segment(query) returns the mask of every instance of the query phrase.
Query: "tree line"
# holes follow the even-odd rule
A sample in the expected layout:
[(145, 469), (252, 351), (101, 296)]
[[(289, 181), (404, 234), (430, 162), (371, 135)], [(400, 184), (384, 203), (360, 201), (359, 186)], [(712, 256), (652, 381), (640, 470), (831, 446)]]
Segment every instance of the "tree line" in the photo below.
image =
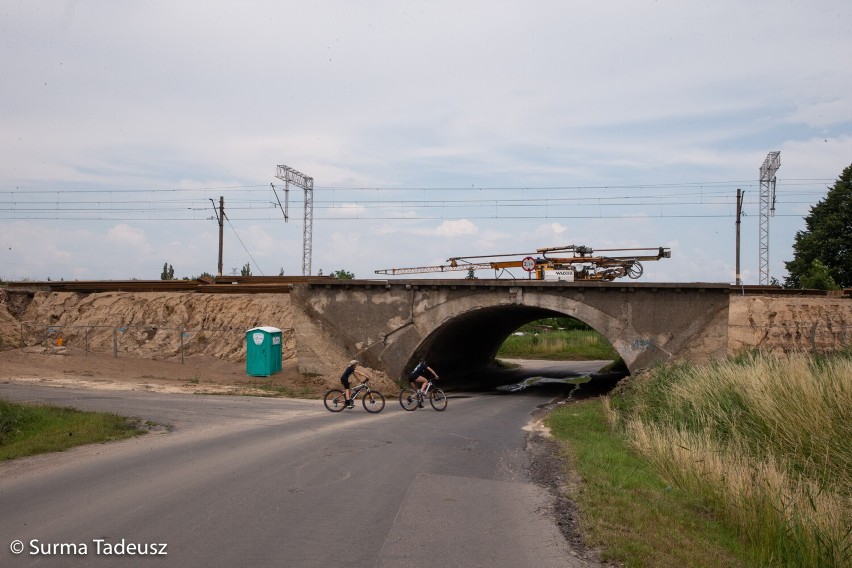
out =
[[(175, 277), (175, 271), (174, 266), (165, 261), (160, 277), (161, 280), (178, 280)], [(356, 278), (354, 274), (344, 269), (341, 269), (331, 272), (330, 276), (343, 280), (348, 280)], [(248, 261), (240, 270), (240, 276), (252, 276), (251, 266)], [(196, 277), (191, 277), (185, 276), (181, 280), (193, 280), (204, 277), (212, 278), (214, 276), (208, 272), (204, 272)], [(279, 272), (278, 276), (284, 276), (285, 274), (283, 266)], [(322, 276), (322, 269), (317, 275)], [(234, 269), (234, 276), (236, 273), (236, 269)]]

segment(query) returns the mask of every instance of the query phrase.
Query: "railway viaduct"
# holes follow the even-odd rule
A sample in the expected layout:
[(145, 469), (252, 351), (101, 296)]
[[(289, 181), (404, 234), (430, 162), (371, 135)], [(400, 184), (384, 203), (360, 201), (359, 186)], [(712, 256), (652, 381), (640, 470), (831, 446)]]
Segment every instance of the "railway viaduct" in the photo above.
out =
[(633, 372), (660, 362), (682, 357), (697, 362), (721, 359), (750, 347), (829, 351), (852, 343), (852, 299), (798, 296), (756, 297), (728, 284), (688, 283), (547, 282), (516, 280), (419, 280), (371, 281), (327, 280), (323, 282), (297, 284), (290, 287), (291, 304), (307, 314), (306, 320), (344, 347), (347, 353), (373, 368), (384, 371), (393, 379), (399, 378), (422, 356), (435, 366), (449, 385), (454, 378), (482, 370), (492, 361), (504, 339), (523, 324), (546, 317), (570, 315), (588, 324), (607, 338)]
[[(852, 289), (836, 297), (817, 290), (786, 290), (776, 287), (741, 286), (719, 283), (563, 282), (528, 280), (340, 280), (328, 277), (239, 277), (231, 276), (185, 281), (74, 281), (9, 284), (9, 288), (30, 296), (39, 290), (77, 294), (165, 292), (219, 296), (219, 305), (231, 294), (263, 294), (281, 298), (274, 304), (292, 316), (253, 315), (265, 320), (254, 325), (273, 325), (293, 330), (293, 346), (288, 339), (288, 357), (295, 355), (302, 371), (325, 375), (338, 373), (340, 362), (354, 357), (396, 381), (422, 356), (438, 369), (447, 385), (487, 369), (506, 337), (525, 323), (547, 317), (572, 316), (592, 326), (614, 346), (632, 373), (655, 364), (680, 358), (696, 362), (718, 360), (750, 349), (825, 352), (852, 347)], [(334, 345), (334, 355), (315, 352), (316, 345)], [(146, 322), (182, 326), (188, 322)], [(61, 323), (72, 325), (80, 322), (68, 320)], [(202, 311), (211, 307), (202, 302)]]

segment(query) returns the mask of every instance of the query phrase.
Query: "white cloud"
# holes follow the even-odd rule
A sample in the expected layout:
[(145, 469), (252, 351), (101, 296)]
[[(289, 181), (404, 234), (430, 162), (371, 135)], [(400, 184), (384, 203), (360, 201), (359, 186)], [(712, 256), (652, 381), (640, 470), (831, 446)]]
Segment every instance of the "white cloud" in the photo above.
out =
[(807, 139), (785, 141), (781, 150), (781, 167), (776, 175), (783, 181), (784, 178), (793, 179), (808, 179), (823, 178), (828, 180), (827, 186), (831, 186), (845, 168), (852, 164), (852, 135), (846, 134), (838, 136), (812, 137)]
[(552, 223), (548, 223), (544, 225), (539, 225), (537, 229), (532, 234), (537, 238), (548, 239), (552, 239), (557, 237), (562, 238), (561, 236), (568, 230), (568, 227), (560, 223), (554, 222)]
[[(188, 275), (215, 270), (217, 237), (209, 200), (224, 194), (229, 217), (264, 272), (300, 269), (303, 190), (291, 187), (290, 224), (268, 203), (276, 165), (285, 164), (314, 178), (316, 206), (313, 242), (317, 259), (365, 274), (389, 261), (426, 263), (460, 254), (494, 254), (569, 244), (595, 246), (653, 246), (677, 237), (685, 250), (708, 249), (705, 262), (658, 262), (668, 278), (728, 279), (730, 206), (694, 202), (675, 207), (587, 205), (609, 186), (629, 187), (621, 194), (652, 196), (667, 185), (733, 180), (718, 190), (732, 195), (738, 186), (755, 196), (757, 169), (769, 150), (782, 150), (781, 189), (786, 179), (834, 180), (852, 159), (852, 79), (851, 4), (842, 0), (820, 0), (817, 4), (756, 2), (664, 3), (647, 0), (613, 5), (546, 0), (533, 3), (438, 0), (434, 2), (364, 5), (335, 2), (239, 5), (229, 2), (11, 4), (4, 9), (0, 74), (18, 78), (13, 87), (0, 91), (0, 233), (28, 252), (14, 259), (7, 245), (1, 265), (25, 276), (157, 277), (165, 260)], [(194, 194), (196, 212), (139, 220), (67, 220), (48, 212), (20, 224), (21, 192), (57, 203), (63, 191), (92, 189), (91, 199), (117, 202), (123, 190), (222, 188)], [(773, 259), (785, 259), (808, 204), (781, 199), (782, 214), (773, 219)], [(756, 264), (756, 205), (750, 200), (744, 220), (744, 263)], [(229, 228), (225, 238), (225, 270), (245, 264), (248, 256)], [(429, 188), (526, 187), (496, 192), (508, 202), (495, 207), (492, 194), (432, 193)], [(380, 209), (333, 187), (374, 188), (371, 199), (386, 201)], [(533, 197), (564, 197), (582, 194), (586, 202), (523, 203)], [(424, 188), (416, 197), (430, 206), (405, 203), (414, 193), (391, 194), (389, 188)], [(11, 223), (30, 240), (26, 246), (3, 228)], [(472, 198), (468, 207), (437, 204), (455, 198)], [(319, 202), (332, 192), (334, 208), (322, 209)], [(814, 181), (813, 203), (824, 185)], [(199, 9), (205, 13), (205, 26), (197, 26)], [(79, 235), (72, 248), (67, 235)]]
[(842, 122), (852, 122), (852, 102), (847, 98), (838, 98), (840, 97), (829, 100), (819, 100), (811, 102), (804, 102), (787, 118), (792, 122), (802, 122), (810, 126), (822, 127), (829, 126)]
[(367, 208), (363, 205), (355, 203), (339, 203), (323, 209), (323, 213), (331, 217), (352, 218), (360, 216), (364, 216), (367, 212)]
[(122, 248), (129, 247), (135, 252), (143, 251), (146, 255), (151, 249), (146, 233), (140, 229), (132, 227), (126, 224), (119, 224), (107, 229), (106, 236), (112, 245)]
[(434, 233), (440, 236), (451, 237), (470, 235), (474, 235), (478, 233), (478, 227), (472, 222), (466, 219), (462, 219), (458, 220), (445, 221), (439, 225)]

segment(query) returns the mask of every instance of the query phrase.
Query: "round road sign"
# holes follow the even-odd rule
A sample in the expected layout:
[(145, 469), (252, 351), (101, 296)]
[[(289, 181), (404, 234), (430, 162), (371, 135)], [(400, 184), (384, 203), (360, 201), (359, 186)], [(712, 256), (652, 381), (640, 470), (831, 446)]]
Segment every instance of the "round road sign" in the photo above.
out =
[(522, 267), (526, 272), (531, 272), (535, 269), (536, 263), (534, 258), (528, 256), (522, 260)]

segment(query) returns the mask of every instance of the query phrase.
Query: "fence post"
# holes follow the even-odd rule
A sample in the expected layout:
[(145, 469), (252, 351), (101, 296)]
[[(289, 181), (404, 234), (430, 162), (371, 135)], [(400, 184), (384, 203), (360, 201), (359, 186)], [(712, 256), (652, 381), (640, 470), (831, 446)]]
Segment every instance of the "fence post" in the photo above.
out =
[(183, 365), (185, 361), (184, 352), (184, 330), (179, 328), (180, 338), (181, 362)]

